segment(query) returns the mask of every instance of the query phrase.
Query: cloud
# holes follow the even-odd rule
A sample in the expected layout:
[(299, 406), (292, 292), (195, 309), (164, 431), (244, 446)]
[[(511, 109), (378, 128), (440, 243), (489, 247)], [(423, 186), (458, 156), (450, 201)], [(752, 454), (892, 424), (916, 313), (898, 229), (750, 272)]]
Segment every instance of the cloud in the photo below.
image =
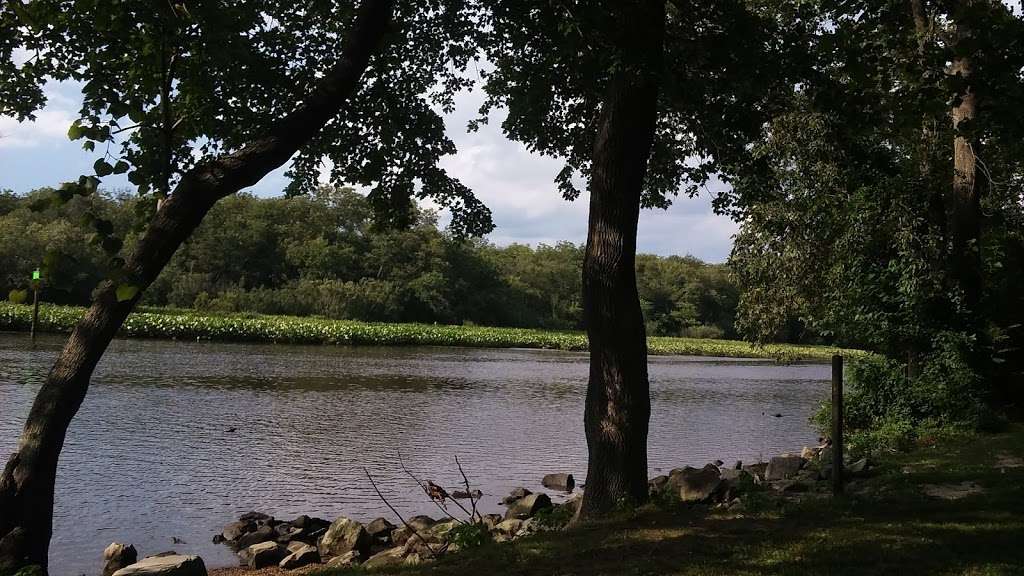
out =
[(44, 87), (44, 93), (47, 99), (47, 105), (35, 114), (36, 119), (32, 121), (19, 122), (12, 117), (0, 116), (0, 148), (16, 148), (53, 147), (68, 143), (67, 132), (71, 124), (78, 116), (77, 111), (81, 104), (81, 85), (73, 82), (49, 82)]

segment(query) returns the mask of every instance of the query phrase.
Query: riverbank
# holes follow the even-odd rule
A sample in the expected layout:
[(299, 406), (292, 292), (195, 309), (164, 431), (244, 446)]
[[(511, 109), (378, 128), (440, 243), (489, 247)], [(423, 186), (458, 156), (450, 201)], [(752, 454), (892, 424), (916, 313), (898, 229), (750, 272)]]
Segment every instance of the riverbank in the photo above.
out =
[[(523, 348), (583, 351), (587, 349), (587, 341), (584, 333), (533, 329), (470, 326), (356, 322), (312, 317), (270, 316), (251, 314), (218, 315), (186, 310), (143, 308), (129, 316), (120, 332), (120, 337), (236, 342), (259, 342), (298, 344), (406, 346), (412, 345), (505, 348)], [(836, 352), (849, 356), (864, 353), (824, 346), (778, 344), (756, 345), (742, 341), (665, 337), (648, 337), (648, 353), (656, 355), (681, 355), (776, 359), (783, 362), (814, 361), (828, 360)], [(68, 333), (84, 313), (86, 308), (43, 304), (40, 308), (40, 330), (44, 332)], [(31, 322), (32, 306), (0, 302), (0, 330), (27, 331)]]
[[(542, 533), (503, 544), (489, 543), (425, 565), (383, 569), (372, 573), (413, 575), (466, 576), (481, 574), (545, 574), (606, 575), (617, 574), (729, 575), (872, 574), (1007, 575), (1024, 573), (1024, 493), (1024, 426), (1016, 425), (1006, 433), (963, 439), (940, 446), (919, 446), (913, 453), (887, 456), (878, 462), (868, 477), (855, 480), (848, 486), (848, 496), (836, 500), (825, 494), (803, 493), (768, 499), (741, 512), (696, 506), (651, 507), (604, 522), (553, 533)], [(318, 572), (334, 576), (360, 572), (350, 569)], [(234, 570), (217, 571), (216, 576), (236, 575)], [(244, 576), (255, 572), (236, 571)]]

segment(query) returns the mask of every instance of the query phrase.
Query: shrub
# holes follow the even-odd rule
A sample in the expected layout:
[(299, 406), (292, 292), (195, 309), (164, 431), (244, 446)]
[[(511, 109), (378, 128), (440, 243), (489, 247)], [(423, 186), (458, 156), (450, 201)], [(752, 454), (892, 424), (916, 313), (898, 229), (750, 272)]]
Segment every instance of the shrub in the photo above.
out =
[[(932, 352), (922, 359), (920, 374), (908, 376), (905, 364), (880, 356), (863, 356), (851, 359), (848, 365), (846, 393), (844, 397), (844, 423), (848, 434), (847, 445), (852, 455), (857, 456), (876, 451), (909, 449), (924, 431), (978, 429), (997, 419), (985, 402), (982, 379), (971, 370), (967, 359), (972, 350), (972, 341), (960, 334), (943, 332), (934, 339)], [(812, 419), (820, 431), (827, 434), (831, 429), (831, 407), (826, 402)]]
[(9, 291), (8, 300), (14, 304), (21, 304), (25, 303), (28, 299), (28, 291), (24, 289), (13, 289)]

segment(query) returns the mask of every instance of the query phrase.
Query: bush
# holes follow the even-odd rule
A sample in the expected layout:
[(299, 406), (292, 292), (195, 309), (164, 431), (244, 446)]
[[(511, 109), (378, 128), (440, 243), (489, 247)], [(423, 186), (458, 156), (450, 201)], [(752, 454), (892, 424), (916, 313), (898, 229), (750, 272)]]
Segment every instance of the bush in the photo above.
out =
[(12, 303), (17, 304), (21, 304), (25, 303), (28, 299), (28, 291), (23, 289), (13, 289), (9, 291), (8, 300)]
[[(983, 392), (983, 381), (971, 370), (967, 359), (972, 350), (972, 341), (960, 334), (943, 332), (934, 339), (932, 352), (922, 359), (920, 374), (912, 377), (908, 375), (905, 364), (877, 355), (854, 358), (848, 363), (846, 392), (844, 398), (844, 423), (848, 434), (847, 445), (852, 455), (857, 456), (878, 451), (907, 450), (926, 432), (979, 429), (999, 420), (987, 406)], [(832, 420), (831, 407), (826, 402), (812, 419), (822, 433), (830, 433)]]

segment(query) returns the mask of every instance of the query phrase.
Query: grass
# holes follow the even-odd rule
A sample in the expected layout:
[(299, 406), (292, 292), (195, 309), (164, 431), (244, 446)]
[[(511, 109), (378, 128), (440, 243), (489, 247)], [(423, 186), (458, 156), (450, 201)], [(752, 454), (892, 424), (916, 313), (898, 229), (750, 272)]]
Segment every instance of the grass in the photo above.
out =
[[(584, 333), (533, 329), (399, 323), (372, 323), (309, 317), (271, 316), (252, 314), (207, 314), (193, 310), (143, 308), (129, 316), (119, 334), (124, 337), (166, 338), (171, 339), (309, 344), (376, 345), (429, 345), (504, 348), (532, 348), (582, 351), (588, 348)], [(830, 347), (780, 344), (755, 345), (741, 341), (663, 337), (649, 337), (648, 342), (649, 353), (659, 355), (689, 355), (752, 358), (769, 358), (786, 362), (824, 360), (839, 352), (849, 356), (863, 353)], [(43, 304), (40, 309), (40, 331), (69, 332), (84, 312), (84, 308)], [(0, 330), (28, 330), (31, 320), (31, 306), (0, 302)]]
[[(1024, 458), (1024, 427), (1017, 425), (1007, 433), (964, 440), (941, 447), (921, 448), (913, 453), (887, 458), (872, 478), (856, 481), (844, 499), (814, 496), (797, 503), (778, 501), (763, 512), (743, 516), (691, 508), (657, 509), (651, 507), (598, 524), (529, 537), (510, 544), (490, 544), (425, 565), (372, 572), (378, 574), (464, 576), (488, 574), (543, 575), (738, 575), (859, 575), (868, 574), (992, 576), (1024, 574), (1024, 467), (1006, 467), (1007, 457)], [(926, 485), (967, 482), (979, 484), (985, 492), (953, 501), (930, 498), (922, 493)], [(357, 570), (319, 572), (323, 576), (361, 573)]]

